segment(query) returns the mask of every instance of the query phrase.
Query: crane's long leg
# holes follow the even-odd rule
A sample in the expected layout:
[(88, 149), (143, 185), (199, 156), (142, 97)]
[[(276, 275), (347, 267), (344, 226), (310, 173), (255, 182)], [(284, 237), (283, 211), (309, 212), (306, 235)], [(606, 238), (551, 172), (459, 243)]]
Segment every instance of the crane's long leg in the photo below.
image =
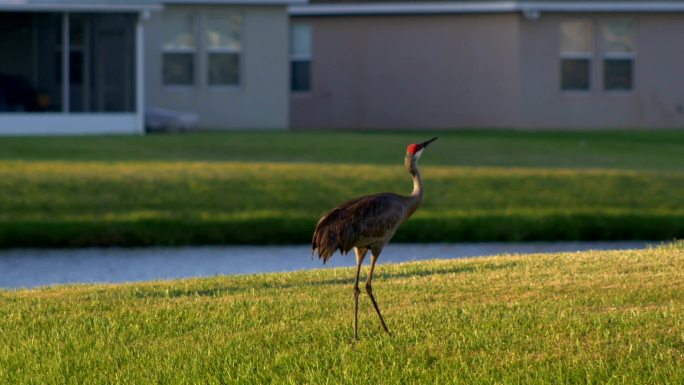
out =
[(387, 327), (380, 310), (378, 305), (374, 297), (372, 290), (372, 284), (371, 284), (374, 267), (380, 253), (372, 252), (371, 257), (371, 264), (369, 273), (368, 278), (366, 284), (366, 290), (370, 298), (379, 317), (383, 327), (386, 332), (390, 335), (391, 334)]
[(354, 286), (354, 290), (355, 310), (354, 319), (355, 339), (358, 340), (358, 298), (360, 293), (359, 284), (359, 279), (362, 263), (364, 259), (368, 249), (361, 249), (355, 247), (356, 260), (357, 266)]

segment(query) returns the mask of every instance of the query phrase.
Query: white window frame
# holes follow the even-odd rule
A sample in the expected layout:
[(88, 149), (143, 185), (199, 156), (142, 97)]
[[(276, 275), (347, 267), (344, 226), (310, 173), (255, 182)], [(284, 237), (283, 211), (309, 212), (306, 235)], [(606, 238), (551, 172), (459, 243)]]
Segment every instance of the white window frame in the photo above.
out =
[[(193, 37), (195, 43), (193, 48), (167, 48), (163, 46), (165, 42), (163, 39), (160, 49), (160, 59), (161, 69), (160, 73), (162, 86), (167, 89), (173, 89), (186, 90), (195, 88), (197, 85), (197, 69), (199, 65), (197, 58), (198, 46), (197, 36), (198, 24), (199, 19), (197, 13), (187, 10), (173, 10), (168, 13), (171, 14), (180, 14), (192, 17), (192, 27), (191, 34)], [(164, 74), (163, 70), (164, 66), (164, 56), (168, 53), (172, 54), (176, 53), (187, 54), (192, 54), (192, 82), (188, 84), (167, 84), (164, 80)]]
[[(561, 42), (559, 37), (559, 58), (560, 56), (559, 67), (561, 80), (560, 89), (561, 93), (565, 95), (586, 95), (592, 92), (594, 81), (594, 52), (596, 45), (596, 29), (594, 20), (587, 18), (578, 18), (574, 19), (562, 20), (559, 25), (559, 31), (562, 23), (573, 21), (588, 21), (592, 29), (590, 36), (591, 49), (587, 52), (580, 52), (562, 51)], [(567, 90), (562, 88), (562, 62), (566, 59), (587, 59), (589, 62), (589, 82), (587, 90)]]
[[(208, 23), (207, 20), (210, 12), (204, 12), (202, 18), (201, 39), (204, 52), (203, 56), (204, 58), (202, 69), (206, 86), (210, 89), (233, 89), (242, 87), (244, 80), (243, 74), (244, 70), (244, 65), (243, 65), (245, 33), (244, 22), (245, 18), (243, 12), (231, 11), (220, 11), (219, 13), (236, 15), (240, 21), (239, 29), (240, 39), (240, 48), (210, 48), (206, 40), (206, 35)], [(210, 75), (209, 71), (210, 65), (210, 55), (215, 53), (219, 54), (223, 53), (238, 54), (238, 62), (239, 70), (237, 83), (233, 84), (212, 84), (210, 81)]]
[(307, 95), (311, 93), (313, 88), (312, 75), (311, 77), (312, 71), (313, 43), (313, 30), (310, 24), (302, 23), (292, 23), (291, 28), (295, 25), (299, 25), (306, 26), (309, 30), (309, 34), (311, 45), (308, 55), (304, 54), (294, 54), (290, 52), (289, 59), (290, 57), (290, 79), (292, 75), (292, 63), (297, 62), (309, 62), (309, 90), (292, 90), (292, 84), (290, 84), (290, 93), (297, 95)]
[[(638, 30), (637, 27), (636, 19), (625, 18), (615, 19), (612, 18), (601, 21), (601, 30), (599, 31), (601, 38), (602, 61), (601, 64), (602, 65), (601, 80), (603, 92), (610, 95), (631, 95), (634, 91), (636, 83), (636, 75), (635, 66), (637, 46), (636, 47)], [(626, 52), (616, 53), (606, 52), (605, 45), (605, 41), (603, 41), (603, 28), (604, 24), (616, 21), (628, 21), (631, 23), (634, 30), (634, 47), (632, 52)], [(610, 90), (606, 89), (605, 78), (605, 63), (607, 59), (615, 59), (620, 60), (629, 59), (632, 63), (631, 67), (632, 71), (631, 76), (631, 88), (623, 90)]]

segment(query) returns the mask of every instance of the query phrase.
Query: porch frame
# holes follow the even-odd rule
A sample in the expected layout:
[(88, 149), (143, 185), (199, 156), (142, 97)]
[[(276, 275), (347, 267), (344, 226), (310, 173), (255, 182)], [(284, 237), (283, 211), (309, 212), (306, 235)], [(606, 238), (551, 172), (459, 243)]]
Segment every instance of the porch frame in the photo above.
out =
[[(145, 111), (144, 72), (144, 21), (149, 18), (149, 11), (160, 10), (161, 6), (142, 5), (138, 6), (127, 5), (123, 6), (68, 6), (57, 9), (48, 4), (43, 6), (25, 6), (0, 7), (0, 11), (21, 12), (38, 12), (61, 13), (62, 27), (62, 111), (53, 113), (0, 113), (0, 135), (37, 135), (102, 134), (143, 134), (145, 130), (144, 111)], [(89, 12), (100, 13), (123, 12), (134, 13), (138, 15), (135, 27), (134, 45), (133, 49), (135, 56), (135, 110), (131, 112), (111, 113), (93, 113), (69, 112), (70, 83), (69, 78), (69, 32), (70, 14), (79, 12)]]

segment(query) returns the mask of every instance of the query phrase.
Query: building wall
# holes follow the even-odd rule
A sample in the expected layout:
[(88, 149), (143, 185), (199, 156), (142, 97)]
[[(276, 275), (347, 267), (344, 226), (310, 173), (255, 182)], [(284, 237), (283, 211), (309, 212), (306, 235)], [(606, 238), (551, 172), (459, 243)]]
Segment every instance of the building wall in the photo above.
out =
[[(165, 11), (182, 10), (203, 14), (218, 11), (236, 11), (242, 15), (242, 43), (240, 84), (236, 86), (208, 86), (207, 81), (207, 57), (204, 44), (198, 43), (195, 65), (195, 84), (191, 86), (163, 86), (162, 81), (161, 47), (163, 43), (161, 23), (162, 12), (153, 13), (146, 26), (146, 64), (145, 73), (147, 105), (195, 113), (200, 117), (199, 126), (208, 129), (287, 129), (289, 122), (289, 101), (288, 16), (285, 6), (235, 6), (203, 5), (199, 6), (167, 6)], [(198, 42), (202, 36), (200, 31)]]
[[(293, 128), (475, 128), (498, 127), (543, 128), (667, 128), (684, 127), (684, 14), (560, 14), (542, 13), (538, 20), (529, 20), (517, 13), (485, 14), (398, 16), (295, 17), (290, 22), (311, 24), (313, 41), (311, 93), (291, 95), (291, 124)], [(634, 86), (631, 92), (610, 93), (603, 90), (603, 67), (599, 32), (600, 22), (609, 18), (634, 20), (636, 24), (636, 57), (634, 63)], [(588, 18), (594, 21), (595, 51), (591, 69), (591, 91), (569, 93), (560, 90), (560, 22), (577, 18)]]
[[(539, 20), (521, 20), (521, 36), (520, 115), (520, 119), (516, 125), (522, 127), (553, 128), (649, 128), (684, 127), (684, 14), (542, 14)], [(628, 19), (636, 22), (636, 57), (634, 61), (634, 86), (631, 92), (606, 92), (603, 88), (603, 71), (600, 22), (611, 19)], [(595, 49), (591, 67), (591, 91), (568, 93), (560, 90), (560, 22), (573, 19), (589, 19), (593, 21)]]
[(492, 15), (392, 16), (323, 17), (314, 18), (294, 17), (291, 22), (310, 24), (312, 31), (312, 90), (305, 94), (293, 94), (291, 98), (292, 128), (444, 128), (467, 127), (508, 127), (517, 121), (517, 106), (519, 62), (518, 48), (519, 16), (515, 14)]

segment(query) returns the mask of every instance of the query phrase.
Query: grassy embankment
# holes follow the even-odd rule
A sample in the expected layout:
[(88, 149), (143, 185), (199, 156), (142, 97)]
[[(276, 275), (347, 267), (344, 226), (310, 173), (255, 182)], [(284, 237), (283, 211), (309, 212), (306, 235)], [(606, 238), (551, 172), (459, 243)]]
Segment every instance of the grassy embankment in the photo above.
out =
[[(238, 243), (307, 243), (320, 213), (353, 196), (384, 191), (409, 192), (412, 184), (402, 165), (405, 145), (430, 137), (430, 133), (246, 133), (121, 137), (0, 138), (0, 247)], [(599, 239), (672, 239), (684, 235), (684, 132), (651, 132), (553, 133), (547, 132), (439, 132), (440, 139), (420, 159), (427, 190), (423, 207), (398, 232), (394, 241), (449, 241)]]
[(538, 383), (682, 384), (684, 380), (684, 248), (682, 243), (643, 251), (588, 252), (568, 254), (496, 257), (466, 260), (437, 261), (381, 266), (374, 281), (375, 292), (394, 337), (388, 338), (382, 330), (365, 292), (360, 299), (360, 343), (353, 344), (351, 283), (353, 271), (349, 268), (280, 274), (271, 274), (118, 285), (63, 286), (34, 290), (0, 291), (0, 383), (14, 384), (47, 383), (166, 383), (171, 384), (282, 383), (383, 383), (449, 384)]

